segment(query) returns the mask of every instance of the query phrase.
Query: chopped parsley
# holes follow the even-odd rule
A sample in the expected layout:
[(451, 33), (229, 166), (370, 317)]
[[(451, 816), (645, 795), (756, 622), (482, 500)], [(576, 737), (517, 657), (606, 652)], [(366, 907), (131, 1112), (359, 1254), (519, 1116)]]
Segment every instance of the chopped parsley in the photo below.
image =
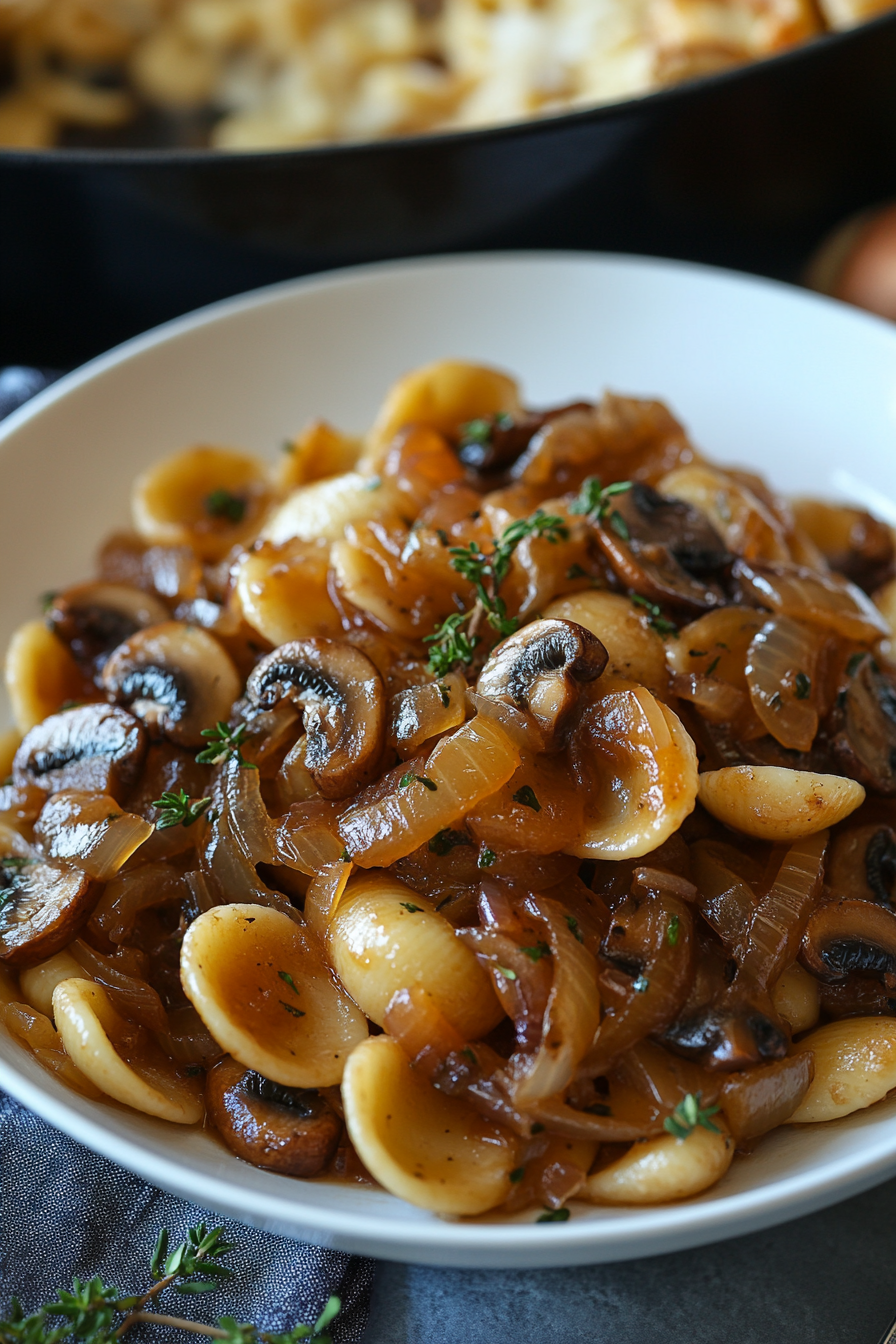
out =
[(661, 635), (669, 635), (678, 638), (678, 628), (673, 622), (663, 617), (661, 607), (636, 593), (629, 593), (629, 597), (633, 604), (642, 608), (648, 613), (648, 625)]
[(536, 963), (546, 956), (551, 954), (551, 950), (548, 944), (540, 942), (533, 946), (522, 947), (521, 950), (529, 959)]
[(300, 1018), (305, 1016), (305, 1012), (284, 1001), (280, 1000), (279, 1003), (287, 1012), (295, 1017)]
[[(180, 825), (187, 828), (194, 823), (208, 807), (212, 797), (206, 797), (193, 801), (186, 791), (182, 789), (176, 791), (165, 791), (160, 798), (152, 803), (153, 807), (161, 813), (160, 819), (156, 824), (156, 829), (161, 830)], [(107, 818), (108, 822), (117, 818), (122, 814), (110, 814)]]
[(671, 946), (675, 946), (678, 942), (680, 931), (680, 918), (677, 914), (673, 914), (667, 927), (666, 936), (667, 943)]
[(247, 506), (244, 498), (225, 489), (216, 489), (207, 496), (205, 502), (206, 513), (213, 518), (223, 519), (234, 524), (241, 522), (244, 518)]
[(524, 785), (512, 795), (514, 801), (537, 812), (541, 812), (541, 805), (533, 789), (529, 785)]
[(256, 765), (243, 759), (242, 751), (247, 725), (241, 722), (235, 729), (231, 730), (226, 723), (219, 721), (215, 728), (201, 730), (201, 735), (209, 740), (210, 745), (196, 756), (197, 763), (217, 766), (234, 758), (241, 768), (257, 769)]
[(448, 828), (440, 831), (428, 841), (428, 847), (431, 852), (439, 856), (444, 856), (457, 846), (470, 846), (472, 842), (465, 832)]
[(422, 912), (423, 908), (411, 902), (399, 902), (400, 906), (405, 909), (409, 913), (415, 913)]
[(496, 853), (488, 848), (484, 848), (481, 852), (478, 858), (477, 865), (479, 869), (487, 869), (494, 865), (497, 859)]
[(711, 1132), (720, 1133), (720, 1129), (710, 1118), (721, 1109), (718, 1105), (706, 1107), (701, 1106), (701, 1093), (687, 1094), (670, 1115), (664, 1121), (664, 1129), (680, 1140), (687, 1139), (698, 1125)]

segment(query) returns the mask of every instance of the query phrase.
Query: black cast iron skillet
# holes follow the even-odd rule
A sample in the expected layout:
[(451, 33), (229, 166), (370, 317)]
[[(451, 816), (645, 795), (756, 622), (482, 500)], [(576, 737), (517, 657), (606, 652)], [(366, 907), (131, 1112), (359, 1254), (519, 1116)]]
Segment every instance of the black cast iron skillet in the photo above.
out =
[(186, 150), (56, 150), (42, 153), (0, 152), (0, 360), (69, 366), (144, 328), (217, 298), (288, 276), (357, 262), (408, 255), (497, 247), (564, 246), (644, 252), (698, 259), (793, 279), (814, 244), (841, 216), (896, 194), (896, 11), (850, 32), (822, 37), (780, 56), (627, 102), (506, 127), (362, 144), (236, 155)]

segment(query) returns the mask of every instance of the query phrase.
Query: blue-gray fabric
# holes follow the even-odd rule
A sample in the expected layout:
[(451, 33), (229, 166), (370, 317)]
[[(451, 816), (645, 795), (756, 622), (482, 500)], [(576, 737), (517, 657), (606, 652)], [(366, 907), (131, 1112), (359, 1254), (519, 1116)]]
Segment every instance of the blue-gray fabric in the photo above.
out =
[[(335, 1344), (359, 1344), (366, 1326), (374, 1262), (251, 1229), (173, 1197), (80, 1146), (0, 1092), (0, 1284), (0, 1316), (5, 1315), (11, 1295), (18, 1296), (27, 1312), (36, 1308), (77, 1276), (83, 1278), (99, 1274), (126, 1294), (151, 1286), (148, 1263), (160, 1227), (168, 1227), (173, 1246), (185, 1237), (188, 1227), (204, 1220), (209, 1227), (224, 1226), (236, 1249), (226, 1258), (236, 1277), (211, 1294), (186, 1298), (169, 1290), (158, 1309), (212, 1324), (224, 1314), (269, 1330), (282, 1331), (299, 1322), (314, 1322), (331, 1293), (341, 1297), (344, 1306), (331, 1331)], [(183, 1344), (187, 1336), (177, 1330), (152, 1326), (139, 1328), (147, 1344)]]

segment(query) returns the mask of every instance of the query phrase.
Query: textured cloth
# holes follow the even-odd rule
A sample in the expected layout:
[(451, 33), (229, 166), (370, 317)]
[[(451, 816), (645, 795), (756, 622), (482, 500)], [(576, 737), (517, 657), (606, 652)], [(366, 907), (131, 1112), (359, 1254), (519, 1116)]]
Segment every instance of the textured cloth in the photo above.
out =
[[(299, 1322), (313, 1323), (331, 1294), (339, 1295), (344, 1307), (331, 1329), (334, 1344), (358, 1344), (366, 1324), (374, 1262), (247, 1228), (161, 1191), (77, 1144), (0, 1092), (0, 1282), (3, 1288), (0, 1313), (5, 1313), (11, 1295), (19, 1297), (26, 1312), (34, 1310), (76, 1275), (83, 1278), (99, 1274), (126, 1294), (150, 1287), (149, 1261), (159, 1228), (169, 1228), (172, 1248), (186, 1237), (188, 1227), (204, 1220), (209, 1227), (225, 1226), (227, 1239), (238, 1247), (224, 1259), (236, 1276), (209, 1295), (183, 1297), (170, 1290), (159, 1301), (159, 1311), (211, 1323), (225, 1314), (279, 1332)], [(152, 1326), (135, 1328), (131, 1335), (150, 1344), (182, 1344), (189, 1337), (177, 1330)]]

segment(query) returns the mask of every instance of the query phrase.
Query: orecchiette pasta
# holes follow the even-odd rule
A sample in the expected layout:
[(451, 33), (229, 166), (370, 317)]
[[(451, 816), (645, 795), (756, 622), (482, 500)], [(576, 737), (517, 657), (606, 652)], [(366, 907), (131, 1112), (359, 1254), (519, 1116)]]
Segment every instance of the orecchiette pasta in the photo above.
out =
[[(133, 491), (135, 529), (105, 542), (95, 581), (67, 587), (13, 637), (5, 668), (17, 725), (0, 743), (0, 1021), (31, 1060), (96, 1105), (106, 1097), (160, 1119), (212, 1125), (235, 1156), (290, 1178), (353, 1173), (426, 1210), (451, 1217), (544, 1208), (561, 1220), (570, 1204), (641, 1205), (695, 1197), (720, 1181), (741, 1149), (783, 1124), (825, 1122), (875, 1104), (896, 1088), (896, 721), (896, 670), (888, 621), (896, 553), (890, 529), (859, 511), (802, 501), (793, 509), (747, 472), (708, 465), (665, 406), (618, 396), (529, 410), (506, 373), (452, 360), (414, 371), (397, 382), (363, 441), (317, 422), (296, 438), (280, 472), (235, 451), (194, 447), (147, 471)], [(181, 95), (200, 77), (182, 50)]]

